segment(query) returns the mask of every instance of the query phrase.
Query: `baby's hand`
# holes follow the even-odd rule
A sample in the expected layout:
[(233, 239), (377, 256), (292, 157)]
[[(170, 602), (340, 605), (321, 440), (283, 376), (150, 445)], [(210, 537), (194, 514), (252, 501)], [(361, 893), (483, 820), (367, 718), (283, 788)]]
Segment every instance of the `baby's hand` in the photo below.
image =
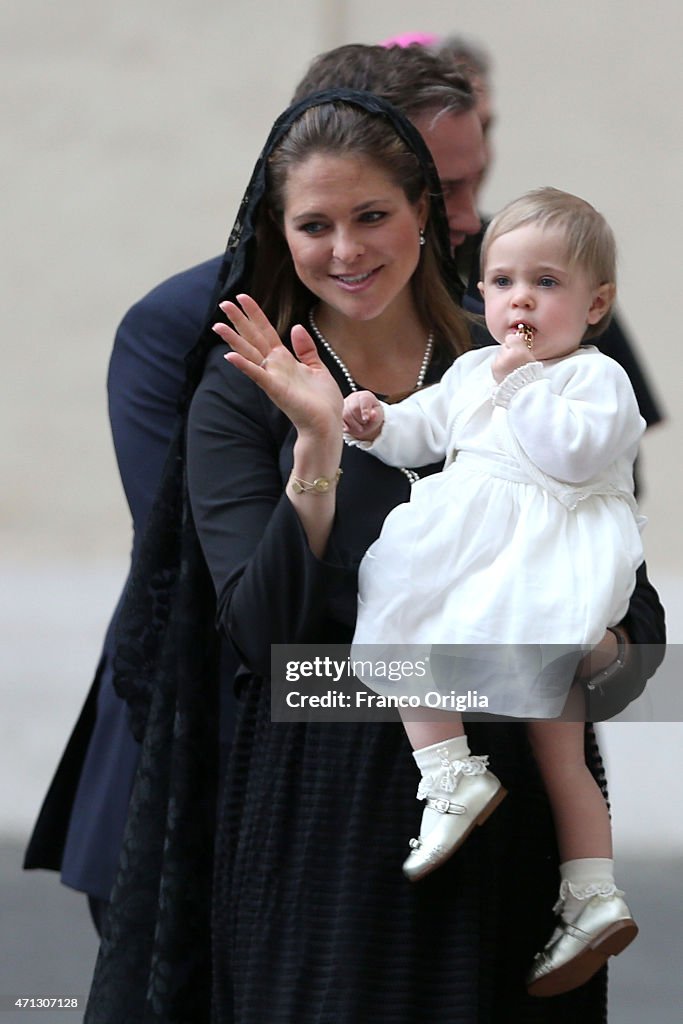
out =
[(515, 334), (511, 336), (507, 336), (501, 343), (492, 363), (492, 371), (495, 381), (500, 384), (506, 376), (519, 367), (536, 360), (533, 349), (533, 329), (520, 324)]
[(343, 417), (344, 431), (357, 441), (374, 441), (381, 431), (384, 419), (384, 415), (381, 403), (371, 391), (362, 391), (353, 393), (344, 399)]

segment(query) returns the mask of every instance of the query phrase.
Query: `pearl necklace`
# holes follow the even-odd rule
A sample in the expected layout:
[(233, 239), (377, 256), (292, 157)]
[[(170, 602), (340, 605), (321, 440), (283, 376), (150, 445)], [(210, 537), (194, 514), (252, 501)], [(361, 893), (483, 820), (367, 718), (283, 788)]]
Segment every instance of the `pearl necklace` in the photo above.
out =
[[(309, 325), (314, 336), (333, 360), (340, 370), (352, 392), (358, 392), (358, 386), (344, 362), (321, 332), (316, 323), (312, 308), (308, 314)], [(416, 381), (415, 390), (422, 388), (433, 352), (434, 344), (433, 332), (429, 332), (427, 343)], [(421, 478), (414, 470), (404, 467), (396, 467), (404, 474), (412, 485)]]

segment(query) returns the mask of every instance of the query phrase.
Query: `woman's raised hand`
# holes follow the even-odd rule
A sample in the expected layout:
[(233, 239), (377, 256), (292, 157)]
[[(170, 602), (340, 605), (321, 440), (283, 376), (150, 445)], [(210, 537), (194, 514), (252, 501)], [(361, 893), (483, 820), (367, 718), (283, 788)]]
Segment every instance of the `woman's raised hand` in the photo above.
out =
[(295, 356), (286, 347), (256, 301), (246, 294), (241, 294), (237, 296), (240, 305), (227, 301), (221, 303), (220, 307), (234, 326), (217, 323), (212, 328), (232, 349), (225, 358), (256, 383), (292, 422), (299, 432), (316, 435), (337, 431), (341, 437), (343, 398), (336, 382), (319, 358), (313, 339), (303, 326), (297, 324), (290, 333)]

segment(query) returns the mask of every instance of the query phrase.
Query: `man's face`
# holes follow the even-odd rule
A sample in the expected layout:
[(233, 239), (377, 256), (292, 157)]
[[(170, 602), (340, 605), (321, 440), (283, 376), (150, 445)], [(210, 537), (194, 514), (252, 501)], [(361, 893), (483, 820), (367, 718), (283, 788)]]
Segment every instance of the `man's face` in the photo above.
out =
[(486, 165), (486, 152), (480, 119), (474, 109), (463, 113), (436, 115), (432, 112), (423, 113), (412, 119), (431, 152), (441, 183), (449, 226), (451, 245), (453, 249), (462, 244), (467, 235), (476, 234), (482, 225), (476, 208), (476, 192)]

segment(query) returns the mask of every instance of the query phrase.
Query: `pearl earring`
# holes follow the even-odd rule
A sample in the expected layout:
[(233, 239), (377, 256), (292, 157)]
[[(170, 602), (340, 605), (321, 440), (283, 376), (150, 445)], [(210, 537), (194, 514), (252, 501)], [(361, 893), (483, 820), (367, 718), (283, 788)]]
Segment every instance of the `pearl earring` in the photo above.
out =
[(426, 239), (425, 234), (423, 229), (419, 229), (419, 243), (421, 247), (425, 245), (426, 243)]

